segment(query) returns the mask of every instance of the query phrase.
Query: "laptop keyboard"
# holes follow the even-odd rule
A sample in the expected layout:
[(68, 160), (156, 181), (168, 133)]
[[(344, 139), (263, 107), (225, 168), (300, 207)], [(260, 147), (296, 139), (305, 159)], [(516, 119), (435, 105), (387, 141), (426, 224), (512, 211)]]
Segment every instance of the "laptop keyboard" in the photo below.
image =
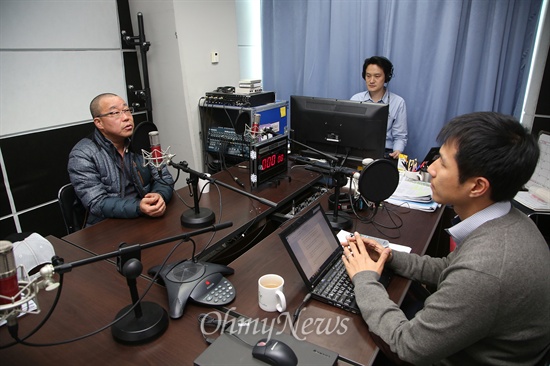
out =
[(332, 301), (347, 307), (355, 307), (355, 297), (353, 287), (354, 287), (346, 272), (344, 264), (340, 259), (332, 268), (316, 287), (313, 292)]

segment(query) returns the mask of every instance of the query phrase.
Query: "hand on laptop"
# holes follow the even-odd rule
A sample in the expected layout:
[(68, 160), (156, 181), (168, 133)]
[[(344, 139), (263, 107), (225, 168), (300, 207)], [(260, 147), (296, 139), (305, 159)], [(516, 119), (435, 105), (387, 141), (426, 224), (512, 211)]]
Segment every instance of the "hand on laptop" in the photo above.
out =
[(361, 271), (367, 270), (374, 271), (381, 275), (386, 261), (391, 260), (391, 249), (385, 248), (376, 241), (372, 239), (362, 238), (360, 234), (355, 232), (353, 237), (348, 238), (347, 245), (344, 243), (344, 253), (342, 258), (348, 274), (352, 280), (355, 274)]

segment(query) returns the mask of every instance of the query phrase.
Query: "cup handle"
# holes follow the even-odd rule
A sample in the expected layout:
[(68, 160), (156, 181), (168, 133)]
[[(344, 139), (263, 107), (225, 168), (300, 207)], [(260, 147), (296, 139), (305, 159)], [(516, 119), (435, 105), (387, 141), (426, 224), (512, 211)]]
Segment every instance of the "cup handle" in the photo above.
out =
[(279, 300), (276, 305), (276, 307), (277, 311), (282, 312), (284, 312), (286, 309), (286, 299), (282, 291), (278, 290), (276, 292), (276, 296), (277, 296)]

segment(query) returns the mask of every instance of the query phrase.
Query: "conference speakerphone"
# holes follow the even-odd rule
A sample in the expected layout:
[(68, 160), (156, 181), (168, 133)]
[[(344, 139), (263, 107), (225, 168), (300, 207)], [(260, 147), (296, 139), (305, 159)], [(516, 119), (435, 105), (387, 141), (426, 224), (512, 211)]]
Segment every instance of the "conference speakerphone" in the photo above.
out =
[(261, 92), (248, 94), (228, 93), (214, 91), (212, 92), (206, 92), (205, 97), (205, 104), (211, 104), (231, 106), (253, 107), (266, 104), (275, 102), (275, 92)]
[[(167, 290), (169, 305), (169, 316), (174, 319), (180, 318), (183, 314), (186, 304), (189, 299), (198, 304), (210, 306), (226, 305), (235, 299), (236, 292), (233, 286), (223, 275), (229, 275), (234, 273), (233, 269), (224, 265), (205, 262), (197, 262), (186, 260), (180, 262), (166, 265), (159, 274)], [(149, 275), (154, 275), (160, 268), (160, 266), (155, 266), (148, 271)]]

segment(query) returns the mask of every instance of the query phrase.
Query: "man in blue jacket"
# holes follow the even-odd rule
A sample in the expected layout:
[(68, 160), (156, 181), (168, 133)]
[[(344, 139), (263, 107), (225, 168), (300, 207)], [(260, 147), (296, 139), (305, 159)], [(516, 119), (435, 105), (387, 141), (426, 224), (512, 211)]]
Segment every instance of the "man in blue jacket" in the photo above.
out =
[(94, 98), (90, 104), (90, 110), (96, 128), (91, 136), (82, 139), (74, 147), (69, 155), (68, 170), (70, 179), (77, 195), (87, 210), (86, 227), (107, 218), (134, 218), (140, 216), (158, 217), (163, 215), (166, 209), (166, 203), (171, 200), (174, 180), (166, 166), (159, 170), (150, 166), (143, 167), (143, 157), (129, 150), (129, 146), (134, 129), (132, 110), (122, 98), (115, 94), (103, 93)]

